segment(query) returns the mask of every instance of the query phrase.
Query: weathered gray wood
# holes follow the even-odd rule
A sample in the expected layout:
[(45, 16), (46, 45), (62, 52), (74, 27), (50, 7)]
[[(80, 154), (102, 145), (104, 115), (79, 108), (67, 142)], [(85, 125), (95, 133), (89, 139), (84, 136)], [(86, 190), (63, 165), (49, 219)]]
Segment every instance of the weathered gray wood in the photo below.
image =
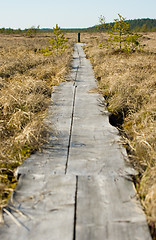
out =
[(81, 59), (81, 65), (78, 73), (76, 82), (77, 86), (72, 133), (70, 150), (69, 155), (68, 174), (74, 174), (78, 176), (77, 204), (76, 239), (79, 240), (90, 240), (94, 239), (99, 240), (105, 239), (110, 240), (139, 240), (150, 240), (151, 239), (144, 214), (139, 203), (136, 199), (136, 194), (132, 183), (124, 178), (127, 177), (129, 170), (124, 158), (127, 156), (124, 148), (119, 144), (120, 140), (119, 134), (117, 130), (109, 124), (108, 114), (103, 114), (103, 110), (99, 103), (102, 101), (101, 97), (97, 94), (93, 93), (92, 89), (96, 88), (95, 80), (90, 63), (84, 56), (84, 54), (80, 48), (79, 52)]
[(139, 203), (136, 199), (136, 193), (132, 186), (130, 182), (121, 177), (117, 178), (101, 176), (81, 176), (78, 178), (77, 209), (76, 236), (76, 240), (100, 240), (104, 239), (111, 240), (147, 240), (151, 239), (146, 222), (146, 220)]
[(77, 76), (77, 71), (80, 63), (77, 48), (75, 48), (73, 55), (73, 59), (72, 68), (71, 72), (66, 82), (61, 83), (59, 86), (55, 87), (52, 95), (51, 104), (48, 111), (47, 117), (44, 121), (48, 124), (52, 131), (50, 137), (48, 144), (44, 145), (43, 152), (39, 153), (32, 154), (17, 170), (17, 175), (30, 173), (29, 174), (37, 173), (44, 174), (64, 174), (65, 171), (68, 152), (69, 138), (71, 125), (71, 121), (73, 106), (73, 100), (76, 76)]
[(70, 131), (71, 119), (72, 110), (73, 88), (73, 82), (67, 82), (66, 83), (62, 83), (59, 87), (55, 89), (52, 95), (52, 103), (49, 109), (48, 118), (47, 116), (46, 122), (52, 130), (52, 132), (48, 144), (44, 145), (43, 152), (34, 154), (29, 157), (18, 169), (18, 174), (28, 173), (32, 173), (49, 174), (64, 174), (65, 170), (65, 165), (66, 165)]
[(7, 240), (24, 240), (28, 239), (35, 240), (43, 239), (50, 240), (58, 240), (62, 239), (71, 240), (73, 239), (74, 208), (75, 202), (75, 196), (76, 176), (65, 176), (67, 177), (56, 175), (58, 176), (33, 175), (23, 175), (14, 194), (14, 207), (26, 215), (21, 216), (19, 213), (12, 212), (12, 213), (21, 225), (20, 227), (13, 222), (9, 216), (5, 215), (5, 223), (6, 223), (3, 227), (3, 232), (0, 228), (0, 239)]
[(73, 59), (72, 70), (67, 82), (63, 83), (56, 87), (52, 96), (52, 101), (46, 121), (55, 131), (51, 132), (50, 141), (44, 147), (43, 152), (33, 154), (19, 167), (18, 172), (20, 176), (18, 185), (12, 197), (12, 203), (14, 210), (10, 211), (16, 219), (16, 223), (6, 214), (4, 213), (5, 225), (0, 227), (0, 239), (9, 240), (58, 240), (104, 240), (151, 240), (151, 239), (144, 214), (136, 197), (136, 193), (132, 182), (126, 180), (129, 174), (133, 173), (131, 168), (125, 163), (126, 151), (119, 143), (120, 139), (118, 131), (109, 124), (108, 111), (99, 105), (103, 100), (100, 95), (93, 92), (96, 87), (95, 80), (91, 66), (82, 49), (82, 44), (76, 44)]
[(77, 175), (89, 175), (106, 174), (113, 171), (119, 171), (126, 168), (124, 158), (123, 160), (123, 155), (127, 156), (124, 148), (120, 148), (119, 142), (120, 140), (118, 130), (109, 124), (108, 112), (105, 110), (107, 114), (104, 114), (104, 107), (99, 104), (103, 102), (102, 97), (98, 94), (92, 90), (97, 87), (90, 62), (85, 57), (84, 53), (78, 44), (80, 59), (81, 57), (81, 64), (78, 72), (76, 81), (77, 89), (76, 95), (74, 116), (70, 150), (69, 157), (68, 174), (73, 173)]

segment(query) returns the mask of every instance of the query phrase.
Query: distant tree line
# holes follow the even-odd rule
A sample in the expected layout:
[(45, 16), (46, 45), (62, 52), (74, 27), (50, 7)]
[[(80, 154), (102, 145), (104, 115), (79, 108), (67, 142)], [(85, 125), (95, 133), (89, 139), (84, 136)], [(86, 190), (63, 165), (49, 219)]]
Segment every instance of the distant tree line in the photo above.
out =
[[(33, 37), (33, 36), (37, 34), (35, 33), (40, 33), (45, 32), (43, 33), (48, 33), (53, 31), (53, 29), (49, 28), (42, 28), (40, 29), (32, 27), (30, 28), (22, 30), (20, 29), (3, 28), (0, 29), (0, 34), (18, 34), (22, 33), (28, 36)], [(65, 33), (67, 32), (70, 33), (87, 32), (93, 32), (97, 31), (96, 28), (92, 27), (94, 28), (61, 28), (61, 31)]]
[[(148, 18), (144, 19), (138, 19), (130, 20), (126, 20), (126, 22), (128, 22), (130, 26), (130, 29), (137, 32), (156, 32), (156, 19), (151, 19)], [(113, 27), (115, 23), (113, 22), (111, 23), (106, 23), (106, 25), (104, 29), (103, 28), (99, 29), (99, 30), (107, 32), (108, 31), (110, 26)], [(95, 28), (96, 28), (96, 26), (92, 27)]]
[(9, 28), (1, 28), (0, 31), (1, 34), (9, 34), (20, 33), (23, 31), (20, 29), (16, 29), (16, 30)]
[(152, 19), (146, 18), (148, 19), (142, 19), (128, 20), (128, 21), (130, 25), (131, 29), (139, 32), (156, 32), (156, 19)]
[(20, 28), (18, 29), (5, 28), (1, 28), (0, 30), (0, 34), (19, 34), (23, 33), (29, 37), (33, 37), (35, 36), (38, 31), (39, 33), (40, 28), (39, 30), (39, 25), (37, 28), (33, 26), (32, 27), (27, 29), (21, 30)]
[[(131, 20), (127, 20), (125, 21), (129, 23), (131, 30), (133, 30), (139, 32), (156, 32), (156, 19), (153, 19), (145, 18), (143, 19), (137, 19)], [(39, 32), (48, 32), (53, 31), (53, 29), (47, 28), (40, 29), (38, 25), (38, 27), (34, 27), (33, 25), (33, 27), (26, 29), (22, 30), (19, 28), (20, 29), (2, 28), (0, 30), (0, 34), (18, 34), (23, 33), (27, 35), (29, 37), (33, 37)], [(97, 32), (97, 26), (92, 26), (94, 27), (84, 28), (73, 28), (61, 29), (61, 31), (66, 32)], [(106, 32), (109, 30), (109, 26), (113, 27), (115, 23), (116, 22), (111, 22), (113, 23), (106, 23), (106, 25), (104, 29), (103, 28), (98, 30), (98, 31), (102, 31)]]

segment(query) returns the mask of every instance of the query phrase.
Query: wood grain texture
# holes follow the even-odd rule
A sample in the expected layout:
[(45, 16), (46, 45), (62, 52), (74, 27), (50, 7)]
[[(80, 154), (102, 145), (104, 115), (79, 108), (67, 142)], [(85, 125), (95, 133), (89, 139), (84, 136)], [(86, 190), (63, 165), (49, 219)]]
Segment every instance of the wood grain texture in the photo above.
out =
[[(11, 219), (9, 216), (5, 216), (5, 225), (0, 228), (0, 239), (7, 240), (21, 240), (30, 239), (37, 240), (41, 239), (52, 240), (61, 240), (59, 239), (72, 240), (73, 238), (74, 209), (75, 201), (75, 196), (76, 176), (65, 176), (67, 177), (57, 175), (57, 176), (52, 175), (48, 177), (44, 175), (26, 175), (21, 177), (20, 181), (17, 188), (14, 193), (14, 200), (13, 204), (19, 211), (18, 213), (12, 212), (12, 213), (19, 223), (21, 223), (21, 227), (17, 226)], [(25, 214), (21, 216), (20, 212)]]
[(132, 187), (131, 183), (123, 178), (114, 179), (99, 175), (100, 176), (80, 176), (78, 183), (77, 215), (76, 234), (76, 240), (92, 240), (96, 239), (99, 240), (106, 239), (112, 240), (116, 239), (125, 240), (140, 240), (144, 239), (149, 240), (150, 238), (146, 221), (145, 217), (142, 212), (139, 202), (136, 201), (136, 193)]
[[(0, 239), (7, 240), (101, 240), (151, 240), (145, 216), (142, 209), (133, 184), (130, 176), (136, 174), (124, 159), (127, 159), (126, 150), (122, 147), (118, 130), (109, 124), (109, 114), (104, 106), (103, 98), (95, 91), (96, 83), (90, 62), (86, 58), (82, 48), (82, 44), (76, 44), (73, 58), (72, 69), (67, 81), (56, 87), (52, 96), (52, 100), (47, 117), (45, 121), (54, 129), (51, 133), (49, 141), (40, 152), (31, 155), (18, 169), (19, 182), (11, 198), (7, 210), (4, 215), (5, 224), (0, 227)], [(13, 217), (6, 214), (8, 210)]]

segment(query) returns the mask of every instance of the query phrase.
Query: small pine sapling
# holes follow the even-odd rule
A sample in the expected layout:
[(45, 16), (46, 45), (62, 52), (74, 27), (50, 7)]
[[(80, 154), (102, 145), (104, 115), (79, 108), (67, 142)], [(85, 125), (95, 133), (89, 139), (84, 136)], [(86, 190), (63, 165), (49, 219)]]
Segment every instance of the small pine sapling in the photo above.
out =
[(50, 46), (48, 46), (45, 48), (41, 48), (41, 53), (42, 51), (43, 55), (50, 55), (54, 54), (58, 55), (61, 54), (67, 49), (68, 45), (66, 44), (68, 40), (66, 39), (68, 38), (64, 37), (64, 34), (62, 33), (61, 32), (60, 28), (57, 23), (55, 28), (53, 28), (54, 37), (49, 38), (48, 37), (47, 42), (50, 43)]
[[(142, 36), (136, 32), (131, 31), (129, 22), (125, 21), (125, 18), (118, 14), (119, 18), (118, 19), (114, 19), (115, 23), (113, 25), (111, 24), (108, 25), (109, 29), (108, 34), (109, 32), (109, 38), (108, 36), (107, 41), (108, 45), (102, 43), (98, 46), (102, 47), (106, 47), (109, 49), (113, 49), (113, 50), (121, 52), (121, 51), (128, 52), (132, 52), (137, 50), (141, 50), (142, 46), (140, 46), (139, 38)], [(104, 26), (103, 23), (102, 26)]]
[(36, 36), (38, 29), (39, 31), (39, 25), (36, 29), (35, 26), (30, 27), (32, 28), (27, 29), (26, 34), (27, 36), (31, 38)]
[(104, 31), (105, 27), (106, 29), (105, 17), (101, 15), (99, 18), (99, 23), (100, 24), (96, 25), (98, 31), (100, 32)]

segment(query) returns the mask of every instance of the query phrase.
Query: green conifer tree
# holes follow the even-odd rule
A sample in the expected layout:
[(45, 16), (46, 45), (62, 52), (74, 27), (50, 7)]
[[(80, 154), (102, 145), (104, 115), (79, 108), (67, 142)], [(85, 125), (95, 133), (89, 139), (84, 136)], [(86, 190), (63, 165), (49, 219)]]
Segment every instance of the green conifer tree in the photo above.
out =
[(42, 47), (41, 52), (45, 55), (57, 54), (62, 54), (66, 49), (68, 47), (67, 42), (68, 41), (66, 37), (65, 38), (63, 32), (62, 34), (60, 28), (57, 23), (55, 28), (53, 28), (54, 37), (48, 38), (47, 40), (49, 44), (50, 42), (50, 46), (48, 46), (45, 48), (43, 49)]
[[(124, 51), (129, 52), (137, 50), (142, 48), (141, 47), (139, 42), (139, 38), (142, 36), (136, 32), (131, 31), (129, 22), (125, 21), (125, 18), (118, 14), (119, 18), (118, 19), (114, 19), (115, 23), (112, 25), (113, 24), (109, 24), (109, 32), (108, 30), (109, 36), (107, 40), (108, 44), (108, 48), (111, 48), (115, 50), (116, 51)], [(104, 47), (106, 46), (102, 43), (101, 42), (100, 47)]]

